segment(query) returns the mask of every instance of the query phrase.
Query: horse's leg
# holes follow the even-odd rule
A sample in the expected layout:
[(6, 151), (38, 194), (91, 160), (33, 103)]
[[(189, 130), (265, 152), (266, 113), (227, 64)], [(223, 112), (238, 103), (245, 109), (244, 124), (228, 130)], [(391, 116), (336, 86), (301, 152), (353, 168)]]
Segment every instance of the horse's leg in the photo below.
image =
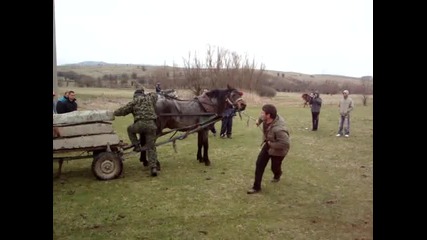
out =
[(208, 136), (209, 130), (207, 129), (203, 130), (202, 131), (202, 136), (203, 154), (203, 160), (206, 166), (208, 166), (210, 165), (210, 161), (208, 155), (209, 144), (208, 143)]
[(203, 159), (201, 151), (202, 151), (203, 143), (203, 131), (204, 133), (203, 129), (202, 131), (197, 132), (198, 138), (198, 143), (197, 141), (198, 145), (197, 154), (197, 159), (200, 163), (203, 162)]

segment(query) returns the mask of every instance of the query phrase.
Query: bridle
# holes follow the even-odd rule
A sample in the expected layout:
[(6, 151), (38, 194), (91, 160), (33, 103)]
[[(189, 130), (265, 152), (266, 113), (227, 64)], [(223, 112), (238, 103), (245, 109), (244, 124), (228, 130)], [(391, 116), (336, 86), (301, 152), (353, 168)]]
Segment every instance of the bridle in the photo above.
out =
[(235, 109), (240, 110), (241, 108), (242, 103), (244, 103), (244, 101), (242, 97), (241, 96), (244, 94), (241, 92), (237, 91), (240, 96), (239, 98), (237, 98), (233, 103), (230, 99), (233, 92), (230, 92), (228, 96), (227, 96), (225, 101), (234, 108), (237, 108)]

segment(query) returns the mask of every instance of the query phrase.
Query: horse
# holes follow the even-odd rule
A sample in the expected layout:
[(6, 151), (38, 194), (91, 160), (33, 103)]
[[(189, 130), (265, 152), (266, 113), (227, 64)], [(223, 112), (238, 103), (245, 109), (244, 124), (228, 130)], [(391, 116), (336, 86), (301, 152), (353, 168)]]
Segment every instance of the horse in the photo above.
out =
[(178, 99), (178, 95), (176, 91), (174, 90), (176, 89), (165, 89), (167, 90), (163, 90), (158, 93), (158, 97), (159, 99), (172, 98)]
[(303, 96), (301, 96), (304, 101), (303, 106), (304, 108), (308, 105), (312, 98), (313, 97), (309, 94), (305, 93), (303, 94), (301, 95)]
[[(211, 126), (217, 121), (222, 119), (222, 115), (227, 108), (235, 108), (237, 112), (243, 111), (246, 107), (246, 103), (242, 97), (244, 93), (227, 85), (227, 89), (214, 89), (198, 96), (191, 100), (183, 100), (171, 97), (167, 97), (157, 100), (156, 105), (156, 113), (158, 117), (156, 121), (158, 127), (157, 132), (158, 137), (162, 136), (168, 133), (162, 131), (167, 128), (173, 131), (185, 132), (194, 131), (198, 133), (198, 145), (196, 158), (200, 163), (204, 163), (208, 167), (211, 163), (208, 154), (208, 132)], [(145, 151), (142, 150), (140, 160), (146, 167), (148, 164)], [(141, 137), (141, 146), (145, 146), (144, 138)]]

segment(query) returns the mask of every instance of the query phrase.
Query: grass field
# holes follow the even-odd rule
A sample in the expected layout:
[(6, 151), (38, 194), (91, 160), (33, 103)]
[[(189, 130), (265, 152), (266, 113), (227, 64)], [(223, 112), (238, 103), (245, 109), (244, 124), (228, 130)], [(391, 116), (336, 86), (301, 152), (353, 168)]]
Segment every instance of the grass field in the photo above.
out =
[[(351, 138), (335, 137), (338, 125), (337, 105), (340, 95), (322, 96), (324, 103), (320, 114), (319, 131), (311, 132), (311, 114), (309, 108), (303, 108), (299, 93), (281, 93), (272, 99), (262, 98), (244, 93), (249, 105), (242, 118), (234, 117), (233, 139), (221, 139), (210, 134), (209, 153), (212, 164), (208, 168), (196, 160), (196, 134), (190, 135), (187, 139), (177, 142), (177, 154), (170, 143), (156, 149), (163, 168), (157, 178), (149, 177), (149, 170), (140, 165), (137, 154), (125, 158), (123, 177), (108, 181), (97, 181), (90, 171), (91, 159), (86, 159), (64, 162), (62, 178), (53, 180), (53, 205), (54, 239), (256, 239), (337, 239), (373, 239), (373, 97), (369, 99), (368, 106), (361, 106), (361, 96), (350, 95), (357, 104), (351, 116)], [(261, 194), (246, 195), (253, 182), (256, 158), (260, 149), (261, 131), (247, 116), (257, 117), (263, 103), (274, 103), (278, 108), (278, 113), (285, 118), (291, 133), (291, 148), (282, 166), (283, 172), (282, 180), (277, 183), (269, 183), (272, 176), (269, 163), (264, 174)], [(132, 97), (132, 90), (96, 89), (75, 89), (81, 109), (115, 109)], [(113, 126), (120, 138), (128, 142), (126, 128), (132, 121), (131, 115), (114, 119)], [(57, 172), (57, 163), (53, 163), (53, 174)], [(220, 130), (220, 122), (215, 127)]]

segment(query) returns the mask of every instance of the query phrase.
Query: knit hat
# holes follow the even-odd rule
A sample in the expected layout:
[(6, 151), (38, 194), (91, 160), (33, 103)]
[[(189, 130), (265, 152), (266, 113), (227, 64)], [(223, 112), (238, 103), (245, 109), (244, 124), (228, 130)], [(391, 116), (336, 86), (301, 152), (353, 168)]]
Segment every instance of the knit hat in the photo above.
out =
[(139, 96), (143, 96), (144, 94), (144, 88), (141, 87), (134, 92), (134, 97), (133, 95), (134, 98)]

